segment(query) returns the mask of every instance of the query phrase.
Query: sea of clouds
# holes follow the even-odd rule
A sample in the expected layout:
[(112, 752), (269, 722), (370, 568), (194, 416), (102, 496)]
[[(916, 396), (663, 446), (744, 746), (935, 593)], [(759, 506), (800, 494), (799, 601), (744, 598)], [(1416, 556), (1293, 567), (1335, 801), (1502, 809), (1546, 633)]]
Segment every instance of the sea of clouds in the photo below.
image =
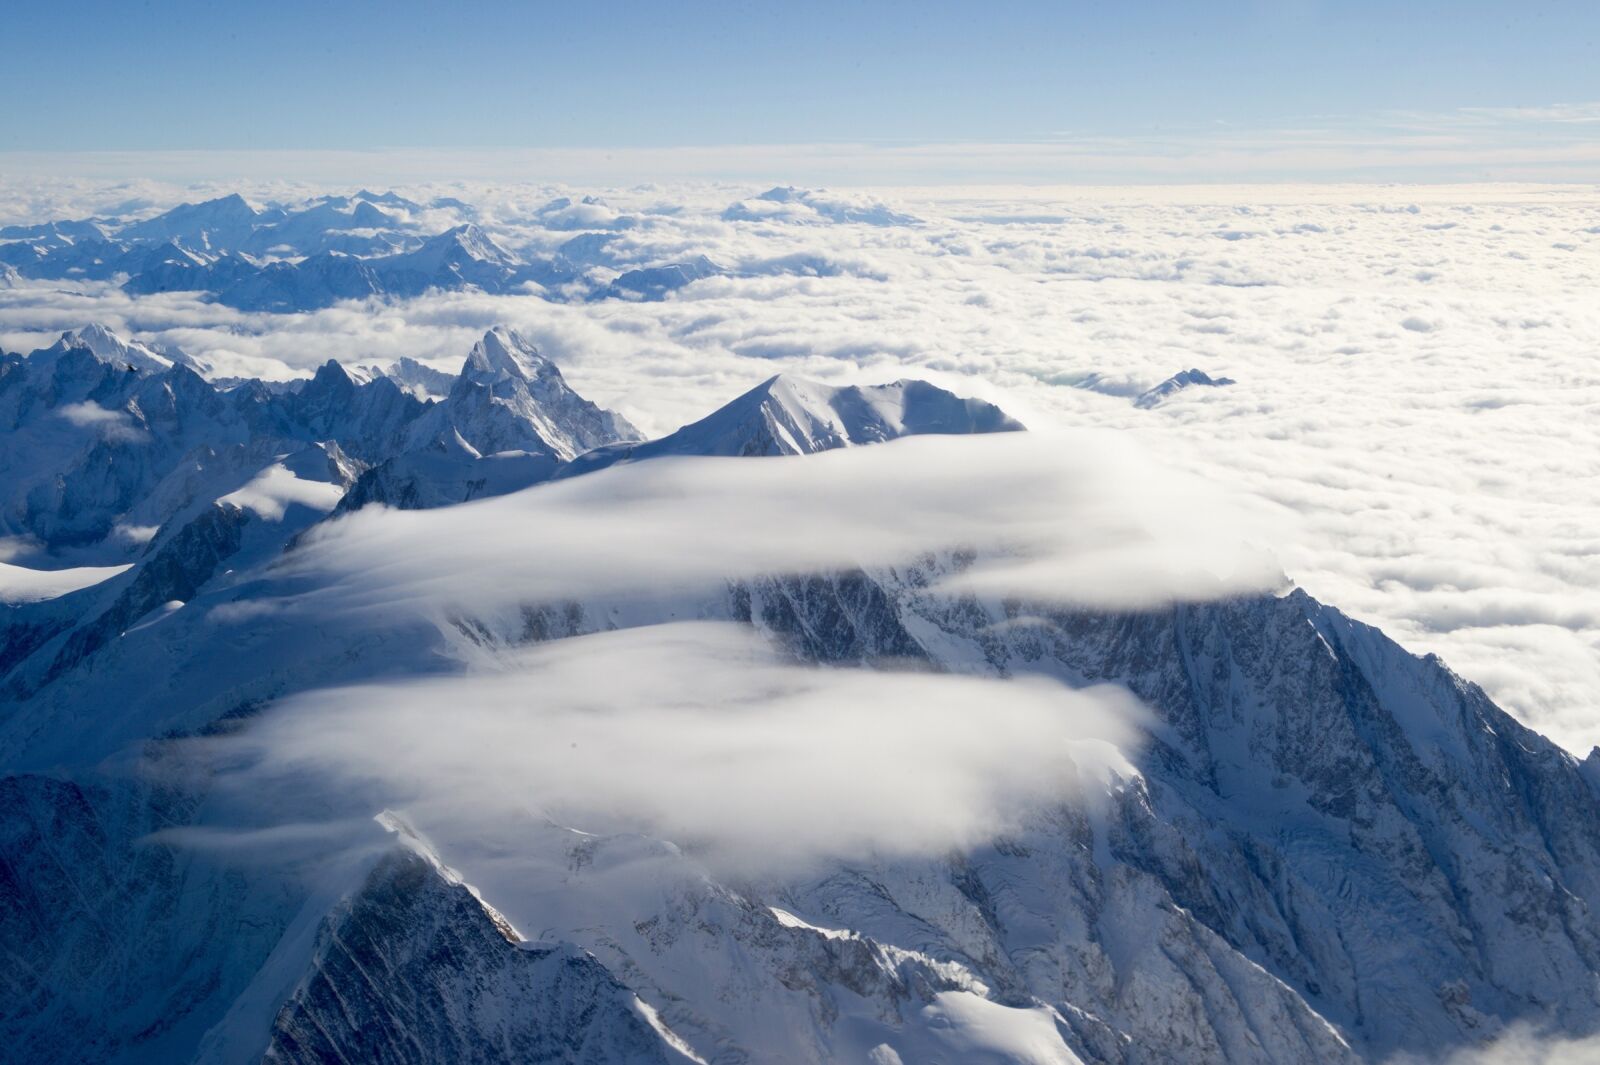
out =
[[(581, 392), (622, 412), (647, 432), (667, 432), (780, 370), (838, 383), (917, 376), (997, 402), (1036, 429), (1112, 430), (1136, 441), (1158, 466), (1206, 477), (1223, 496), (1249, 498), (1280, 516), (1273, 549), (1291, 580), (1421, 652), (1434, 651), (1512, 712), (1578, 752), (1600, 741), (1600, 308), (1600, 192), (1574, 186), (875, 189), (828, 194), (858, 207), (883, 201), (916, 225), (842, 225), (800, 210), (758, 220), (724, 220), (723, 211), (762, 187), (706, 184), (600, 190), (518, 185), (454, 185), (399, 189), (417, 198), (449, 194), (479, 206), (483, 226), (514, 251), (548, 251), (578, 232), (638, 219), (612, 242), (613, 269), (704, 255), (745, 275), (701, 281), (662, 303), (565, 303), (530, 295), (437, 294), (406, 302), (349, 304), (299, 316), (239, 313), (186, 293), (130, 298), (111, 284), (27, 282), (0, 291), (0, 347), (26, 351), (90, 320), (184, 348), (230, 373), (293, 377), (331, 357), (359, 365), (410, 355), (452, 370), (485, 327), (509, 323), (539, 342)], [(299, 186), (14, 181), (0, 187), (0, 223), (156, 209), (237, 189), (256, 199), (294, 199), (325, 190)], [(1236, 379), (1228, 388), (1188, 390), (1152, 409), (1135, 408), (1132, 396), (1189, 366)], [(558, 217), (537, 212), (555, 196), (598, 193), (603, 200)]]

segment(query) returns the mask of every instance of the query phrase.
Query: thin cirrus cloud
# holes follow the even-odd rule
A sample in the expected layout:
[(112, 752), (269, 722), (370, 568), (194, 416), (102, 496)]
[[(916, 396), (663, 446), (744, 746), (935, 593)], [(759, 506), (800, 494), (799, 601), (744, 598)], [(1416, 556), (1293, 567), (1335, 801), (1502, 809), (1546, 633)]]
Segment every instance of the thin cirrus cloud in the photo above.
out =
[(650, 181), (761, 181), (775, 178), (812, 183), (887, 184), (1312, 181), (1593, 181), (1600, 177), (1600, 150), (1584, 129), (1600, 116), (1600, 102), (1576, 100), (1526, 106), (1480, 106), (1433, 110), (1316, 114), (1273, 123), (1223, 121), (1164, 127), (1159, 132), (1041, 129), (1035, 136), (993, 141), (837, 142), (471, 149), (105, 151), (0, 153), (0, 168), (40, 196), (61, 196), (61, 175), (134, 187), (149, 181), (272, 179), (282, 190), (284, 174), (309, 183), (414, 184), (449, 182), (464, 173), (511, 183), (536, 174), (541, 180), (616, 185)]

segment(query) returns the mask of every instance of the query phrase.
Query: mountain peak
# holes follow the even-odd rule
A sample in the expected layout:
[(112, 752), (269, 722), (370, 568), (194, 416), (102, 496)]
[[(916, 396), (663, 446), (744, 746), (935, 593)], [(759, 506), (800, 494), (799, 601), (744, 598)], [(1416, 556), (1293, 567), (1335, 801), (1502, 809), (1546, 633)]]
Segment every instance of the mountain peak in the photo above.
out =
[(306, 387), (310, 388), (314, 387), (323, 388), (352, 386), (367, 383), (368, 376), (358, 369), (354, 372), (335, 359), (330, 358), (319, 367)]
[(764, 456), (799, 455), (882, 442), (912, 435), (962, 435), (1025, 430), (1024, 426), (992, 403), (960, 396), (925, 381), (907, 380), (875, 386), (835, 386), (779, 373), (701, 419), (664, 437), (641, 444), (603, 448), (581, 457), (561, 476), (576, 476), (614, 464), (671, 455), (718, 456)]
[(351, 197), (352, 200), (365, 201), (369, 203), (411, 208), (417, 206), (413, 202), (399, 195), (392, 190), (381, 193), (375, 193), (366, 188), (362, 188)]
[(1134, 402), (1137, 407), (1144, 409), (1153, 408), (1180, 391), (1193, 387), (1225, 387), (1235, 383), (1233, 379), (1225, 377), (1214, 378), (1197, 368), (1192, 368), (1175, 374), (1136, 397)]
[(470, 258), (480, 261), (509, 265), (513, 265), (515, 261), (513, 256), (498, 244), (476, 224), (467, 223), (446, 231), (434, 240), (444, 247), (457, 248), (466, 253)]
[(174, 361), (142, 343), (126, 341), (116, 333), (99, 323), (91, 323), (78, 329), (63, 332), (55, 345), (48, 350), (57, 353), (75, 349), (87, 350), (100, 362), (108, 364), (123, 364), (143, 373), (160, 373), (172, 367)]
[(469, 352), (461, 376), (477, 382), (491, 382), (512, 378), (527, 382), (535, 379), (552, 364), (539, 352), (535, 346), (515, 330), (502, 326), (496, 326), (485, 333)]
[(980, 433), (1023, 430), (1024, 426), (989, 402), (959, 396), (923, 380), (903, 380), (881, 385), (835, 386), (779, 373), (724, 409), (748, 409), (751, 404), (759, 406), (774, 453), (808, 453), (833, 447), (876, 443), (907, 435)]
[(431, 237), (416, 249), (388, 260), (391, 265), (400, 265), (432, 277), (452, 275), (478, 284), (487, 278), (497, 279), (514, 268), (518, 262), (515, 256), (500, 246), (475, 224), (467, 223)]
[(456, 380), (456, 375), (439, 370), (410, 356), (402, 356), (384, 369), (378, 371), (418, 398), (443, 398), (448, 395)]

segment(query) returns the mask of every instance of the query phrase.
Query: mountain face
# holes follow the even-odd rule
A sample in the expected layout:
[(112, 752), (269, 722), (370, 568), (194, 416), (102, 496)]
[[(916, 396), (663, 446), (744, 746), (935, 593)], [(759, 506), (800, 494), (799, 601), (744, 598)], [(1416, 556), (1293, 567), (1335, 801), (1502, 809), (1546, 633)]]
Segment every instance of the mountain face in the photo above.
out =
[(676, 1065), (691, 1062), (653, 1022), (647, 1008), (592, 956), (571, 946), (545, 947), (525, 943), (503, 918), (428, 856), (400, 849), (381, 860), (358, 890), (323, 925), (314, 950), (313, 977), (299, 986), (277, 1015), (263, 1061), (282, 1065), (343, 1060), (399, 1063), (541, 1061), (591, 1065)]
[(11, 491), (0, 510), (0, 532), (37, 541), (46, 549), (95, 548), (125, 555), (148, 543), (148, 533), (250, 482), (277, 458), (317, 445), (362, 458), (389, 453), (401, 429), (421, 414), (425, 406), (383, 378), (357, 387), (336, 367), (326, 368), (297, 395), (279, 396), (257, 386), (220, 390), (191, 370), (185, 358), (172, 359), (140, 344), (125, 342), (99, 326), (65, 334), (56, 344), (0, 366), (0, 466), (9, 471)]
[[(961, 555), (732, 580), (692, 601), (528, 600), (511, 613), (349, 618), (314, 608), (325, 588), (292, 564), (305, 530), (365, 501), (430, 507), (661, 456), (803, 457), (913, 435), (1020, 431), (1001, 409), (918, 382), (842, 389), (778, 376), (665, 438), (644, 443), (624, 420), (585, 401), (522, 336), (489, 331), (440, 399), (420, 400), (392, 380), (326, 365), (294, 391), (214, 387), (175, 358), (84, 329), (33, 355), (0, 360), (0, 409), (7, 527), (58, 549), (111, 551), (98, 530), (154, 526), (108, 580), (0, 612), (0, 1057), (18, 1061), (207, 1062), (406, 1061), (1324, 1063), (1442, 1054), (1485, 1042), (1515, 1023), (1574, 1037), (1600, 1031), (1600, 800), (1594, 771), (1498, 710), (1477, 687), (1299, 591), (1113, 611), (950, 590)], [(1092, 783), (1104, 802), (1039, 808), (999, 837), (939, 854), (832, 861), (785, 871), (716, 873), (678, 841), (580, 831), (531, 812), (510, 853), (454, 855), (387, 808), (358, 828), (319, 825), (317, 809), (265, 810), (231, 792), (205, 741), (249, 734), (280, 699), (307, 690), (453, 671), (504, 652), (678, 617), (743, 626), (796, 660), (835, 671), (914, 665), (930, 671), (1122, 686), (1149, 708), (1142, 744)], [(348, 832), (359, 845), (327, 849), (325, 835)]]

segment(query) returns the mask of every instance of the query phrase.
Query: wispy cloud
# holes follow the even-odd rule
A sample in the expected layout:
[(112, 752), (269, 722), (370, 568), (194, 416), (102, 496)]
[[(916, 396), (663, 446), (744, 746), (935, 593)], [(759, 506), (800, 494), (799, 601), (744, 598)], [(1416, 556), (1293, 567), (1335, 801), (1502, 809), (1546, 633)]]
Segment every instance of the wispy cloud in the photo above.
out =
[(1600, 181), (1600, 150), (1585, 129), (1600, 119), (1600, 103), (1574, 102), (1532, 106), (1468, 107), (1445, 111), (1397, 111), (1315, 116), (1266, 124), (1217, 123), (1115, 135), (1088, 130), (1041, 130), (1038, 137), (992, 141), (860, 141), (596, 148), (324, 150), (0, 153), (0, 170), (15, 178), (191, 182), (281, 181), (410, 184), (451, 181), (467, 173), (480, 180), (538, 180), (603, 184), (649, 181), (795, 181), (844, 184), (948, 184), (1014, 182), (1075, 184), (1258, 181)]
[(487, 614), (557, 600), (716, 598), (726, 581), (833, 568), (901, 566), (933, 553), (976, 552), (976, 562), (945, 579), (955, 590), (1095, 606), (1138, 607), (1273, 588), (1281, 575), (1263, 541), (1272, 535), (1271, 521), (1105, 437), (1081, 432), (1064, 434), (1010, 433), (981, 437), (925, 437), (798, 458), (750, 459), (679, 458), (627, 465), (489, 500), (429, 511), (363, 510), (321, 528), (281, 564), (284, 571), (318, 577), (317, 607), (390, 617), (395, 609), (425, 610), (436, 616)]
[(738, 625), (681, 622), (564, 640), (498, 659), (491, 668), (456, 677), (313, 692), (276, 707), (240, 736), (208, 743), (227, 764), (250, 766), (227, 783), (259, 797), (279, 787), (322, 796), (326, 815), (335, 820), (393, 806), (434, 834), (477, 848), (511, 847), (541, 821), (600, 835), (640, 831), (688, 848), (710, 864), (747, 873), (792, 870), (822, 858), (934, 854), (991, 838), (1043, 804), (1103, 799), (1107, 784), (1138, 776), (1118, 750), (1131, 744), (1145, 713), (1124, 691), (1109, 689), (1070, 690), (1045, 680), (997, 681), (951, 675), (796, 667)]

